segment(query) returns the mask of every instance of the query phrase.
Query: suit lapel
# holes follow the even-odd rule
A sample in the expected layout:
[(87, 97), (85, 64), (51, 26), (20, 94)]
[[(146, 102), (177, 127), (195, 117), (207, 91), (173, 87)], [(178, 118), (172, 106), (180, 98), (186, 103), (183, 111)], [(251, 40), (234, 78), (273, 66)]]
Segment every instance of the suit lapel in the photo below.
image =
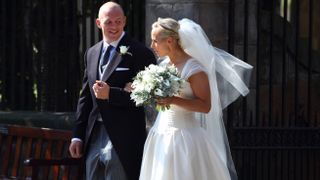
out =
[(107, 81), (107, 80), (113, 72), (117, 66), (118, 66), (122, 59), (122, 56), (116, 51), (111, 59), (109, 63), (105, 69), (102, 75), (102, 76), (101, 80), (103, 81)]
[(111, 58), (110, 62), (105, 69), (102, 75), (101, 81), (107, 81), (107, 80), (122, 60), (123, 56), (119, 54), (119, 47), (122, 46), (128, 46), (128, 38), (126, 34), (125, 34), (119, 42), (116, 48), (115, 53), (114, 53), (112, 58)]
[(102, 45), (102, 41), (96, 45), (93, 49), (93, 51), (90, 56), (91, 57), (87, 57), (90, 58), (90, 69), (88, 69), (88, 73), (90, 73), (89, 77), (91, 77), (93, 82), (95, 82), (97, 80), (98, 76), (98, 70), (99, 58), (101, 53)]

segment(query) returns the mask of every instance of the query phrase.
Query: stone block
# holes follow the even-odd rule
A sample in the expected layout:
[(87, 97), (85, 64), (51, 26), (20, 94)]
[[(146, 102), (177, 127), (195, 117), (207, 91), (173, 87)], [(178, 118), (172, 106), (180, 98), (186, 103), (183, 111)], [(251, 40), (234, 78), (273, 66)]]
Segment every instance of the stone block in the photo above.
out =
[(225, 1), (210, 1), (210, 3), (200, 3), (197, 1), (183, 3), (174, 1), (169, 1), (172, 3), (148, 3), (146, 6), (146, 43), (150, 45), (150, 35), (151, 27), (152, 23), (156, 21), (158, 17), (171, 17), (178, 20), (184, 18), (188, 18), (200, 24), (204, 30), (211, 41), (224, 47), (226, 47), (224, 41), (227, 41), (228, 25), (228, 3), (225, 3)]
[(145, 37), (147, 46), (149, 44), (151, 43), (150, 39), (151, 25), (156, 21), (158, 17), (171, 17), (173, 6), (172, 4), (146, 4), (146, 16), (145, 23), (146, 33)]
[(214, 42), (219, 43), (227, 40), (228, 32), (228, 4), (226, 3), (214, 3), (210, 4), (200, 4), (199, 11), (199, 20), (198, 22), (202, 27), (211, 41), (216, 41)]
[(180, 4), (182, 3), (173, 4), (175, 3), (166, 4), (164, 3), (160, 4), (156, 3), (158, 4), (147, 4), (146, 7), (146, 43), (149, 44), (150, 42), (150, 37), (151, 25), (156, 21), (158, 17), (163, 17), (161, 18), (170, 17), (179, 20), (183, 18), (189, 18), (193, 20), (198, 21), (198, 19), (199, 5), (194, 3), (188, 3)]

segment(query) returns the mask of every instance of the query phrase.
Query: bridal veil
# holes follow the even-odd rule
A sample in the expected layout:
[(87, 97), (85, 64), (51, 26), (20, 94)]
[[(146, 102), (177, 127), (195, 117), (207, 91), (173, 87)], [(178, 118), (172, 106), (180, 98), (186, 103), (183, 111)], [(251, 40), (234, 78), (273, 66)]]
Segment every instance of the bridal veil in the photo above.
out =
[(242, 61), (228, 53), (220, 49), (213, 47), (210, 41), (201, 27), (196, 23), (188, 19), (183, 19), (179, 21), (180, 27), (179, 32), (179, 36), (182, 48), (191, 56), (200, 62), (206, 70), (206, 72), (209, 78), (211, 94), (211, 111), (207, 114), (199, 114), (199, 116), (204, 123), (203, 126), (208, 132), (214, 144), (218, 150), (218, 154), (229, 170), (230, 175), (232, 180), (237, 179), (237, 175), (231, 155), (229, 144), (222, 116), (222, 110), (235, 100), (241, 95), (244, 96), (249, 93), (248, 85), (252, 68), (252, 66)]

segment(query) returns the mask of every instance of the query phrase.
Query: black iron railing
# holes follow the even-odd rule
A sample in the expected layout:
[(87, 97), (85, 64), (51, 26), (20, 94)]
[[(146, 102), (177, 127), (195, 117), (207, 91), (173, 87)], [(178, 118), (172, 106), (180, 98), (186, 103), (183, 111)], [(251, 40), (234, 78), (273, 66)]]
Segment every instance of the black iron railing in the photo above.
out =
[(254, 66), (253, 75), (250, 86), (251, 92), (247, 97), (239, 100), (230, 107), (226, 113), (230, 143), (239, 178), (245, 180), (313, 180), (320, 179), (318, 171), (320, 167), (320, 109), (319, 103), (320, 99), (320, 47), (313, 45), (320, 42), (320, 37), (316, 36), (317, 32), (315, 27), (320, 26), (319, 22), (314, 20), (319, 15), (320, 3), (313, 0), (257, 0), (247, 0), (239, 1), (229, 0), (229, 51)]

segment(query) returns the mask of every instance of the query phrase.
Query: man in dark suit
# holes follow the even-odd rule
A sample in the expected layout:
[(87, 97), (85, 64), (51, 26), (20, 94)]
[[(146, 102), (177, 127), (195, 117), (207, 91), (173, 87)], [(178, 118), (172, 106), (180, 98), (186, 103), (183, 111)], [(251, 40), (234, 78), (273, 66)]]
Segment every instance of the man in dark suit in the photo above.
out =
[(85, 68), (82, 89), (78, 103), (73, 138), (69, 148), (71, 156), (75, 158), (79, 158), (83, 156), (86, 163), (86, 179), (129, 180), (137, 180), (139, 176), (144, 144), (146, 136), (145, 118), (144, 109), (141, 107), (135, 107), (134, 102), (130, 98), (130, 94), (123, 89), (128, 82), (132, 81), (133, 77), (151, 63), (155, 64), (156, 60), (152, 51), (147, 48), (143, 45), (130, 39), (127, 34), (123, 31), (126, 21), (123, 11), (119, 4), (112, 2), (108, 2), (101, 6), (96, 23), (102, 32), (103, 40), (87, 50), (84, 59)]

